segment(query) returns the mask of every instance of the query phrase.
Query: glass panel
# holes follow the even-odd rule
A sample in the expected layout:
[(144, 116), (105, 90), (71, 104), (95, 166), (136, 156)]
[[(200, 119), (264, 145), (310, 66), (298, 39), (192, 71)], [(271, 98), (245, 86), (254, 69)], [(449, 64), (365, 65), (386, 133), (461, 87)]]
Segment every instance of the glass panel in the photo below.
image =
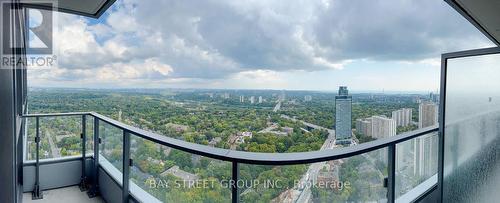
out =
[(26, 155), (25, 155), (26, 160), (35, 160), (36, 158), (36, 145), (35, 141), (36, 133), (36, 118), (26, 118), (26, 130), (27, 136), (25, 149)]
[(88, 155), (93, 154), (94, 146), (94, 117), (92, 116), (86, 116), (86, 154)]
[[(123, 132), (122, 130), (103, 121), (99, 121), (99, 135), (101, 139), (101, 143), (99, 146), (99, 152), (101, 156), (99, 158), (99, 162), (105, 166), (110, 166), (110, 164), (115, 168), (119, 170), (119, 172), (123, 172), (123, 168), (122, 164), (123, 160)], [(120, 181), (122, 177), (121, 174), (119, 176), (114, 178), (119, 178)]]
[[(40, 159), (53, 158), (57, 158), (69, 156), (74, 156), (81, 155), (81, 140), (80, 136), (81, 132), (81, 116), (60, 116), (58, 117), (44, 117), (40, 118)], [(32, 122), (37, 122), (34, 118)]]
[(437, 173), (438, 165), (438, 139), (437, 132), (435, 132), (401, 143), (396, 146), (396, 199), (405, 194)]
[(500, 117), (500, 80), (500, 54), (478, 56), (452, 59), (447, 61), (445, 130), (444, 163), (443, 202), (498, 202), (500, 195), (497, 190), (500, 186), (500, 163), (499, 159)]
[(160, 145), (145, 139), (131, 135), (131, 156), (134, 161), (130, 171), (131, 185), (131, 190), (133, 195), (135, 185), (148, 193), (163, 202), (231, 202), (231, 189), (229, 184), (232, 174), (232, 163), (221, 161), (185, 152)]
[(240, 179), (238, 183), (240, 190), (240, 198), (241, 202), (386, 202), (387, 189), (383, 187), (383, 181), (387, 174), (387, 149), (382, 149), (360, 155), (344, 159), (310, 164), (285, 166), (271, 166), (240, 164)]

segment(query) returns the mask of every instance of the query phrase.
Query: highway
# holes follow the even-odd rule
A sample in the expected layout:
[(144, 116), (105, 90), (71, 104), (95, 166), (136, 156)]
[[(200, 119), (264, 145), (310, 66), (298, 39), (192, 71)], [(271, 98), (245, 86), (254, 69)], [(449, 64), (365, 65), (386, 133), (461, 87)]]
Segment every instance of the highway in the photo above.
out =
[[(300, 191), (300, 195), (299, 196), (295, 202), (300, 203), (305, 203), (310, 201), (312, 196), (311, 191), (311, 187), (316, 180), (321, 169), (325, 163), (326, 162), (318, 162), (320, 163), (315, 163), (311, 164), (301, 180), (298, 190)], [(329, 137), (328, 137), (323, 145), (320, 150), (331, 149), (335, 148), (334, 130), (330, 130), (329, 133), (330, 131)]]
[[(312, 195), (311, 191), (311, 187), (316, 180), (321, 169), (326, 162), (320, 162), (318, 163), (314, 163), (310, 165), (306, 173), (304, 174), (299, 183), (294, 190), (298, 190), (300, 192), (299, 196), (294, 199), (293, 202), (302, 203), (310, 202)], [(290, 117), (286, 115), (281, 115), (281, 117), (289, 120), (302, 122), (305, 125), (314, 129), (327, 130), (329, 133), (328, 137), (323, 144), (320, 150), (332, 149), (336, 147), (335, 142), (335, 130), (327, 128), (310, 123)]]

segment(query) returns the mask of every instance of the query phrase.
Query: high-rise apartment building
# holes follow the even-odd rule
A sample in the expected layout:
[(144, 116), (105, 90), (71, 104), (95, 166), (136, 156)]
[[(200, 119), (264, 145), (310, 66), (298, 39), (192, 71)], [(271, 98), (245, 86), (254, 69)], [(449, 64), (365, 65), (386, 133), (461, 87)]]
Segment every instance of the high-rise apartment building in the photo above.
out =
[[(415, 139), (414, 142), (414, 175), (425, 177), (429, 177), (433, 173), (436, 171), (437, 163), (437, 136), (426, 135)], [(419, 104), (419, 128), (423, 128), (431, 126), (438, 124), (438, 105), (433, 102), (426, 101)]]
[(339, 144), (351, 144), (352, 131), (351, 127), (352, 123), (352, 96), (348, 95), (348, 91), (346, 86), (341, 86), (338, 91), (338, 95), (335, 96), (335, 107), (336, 111), (335, 116), (335, 128), (336, 142)]
[(311, 95), (308, 95), (304, 96), (304, 101), (305, 101), (307, 102), (312, 101), (312, 96)]
[(244, 96), (242, 95), (238, 98), (240, 99), (240, 103), (244, 103)]
[(263, 100), (262, 96), (259, 96), (258, 101), (258, 103), (262, 103), (263, 101)]
[(435, 104), (439, 103), (440, 99), (440, 95), (438, 94), (436, 94), (432, 92), (429, 94), (429, 100), (432, 102), (437, 103)]
[(396, 121), (390, 118), (388, 118), (384, 116), (374, 116), (371, 118), (372, 124), (372, 137), (375, 138), (379, 139), (381, 138), (388, 137), (396, 135)]
[(438, 153), (438, 140), (436, 134), (428, 134), (430, 135), (425, 135), (421, 137), (416, 138), (413, 142), (414, 146), (414, 154), (413, 152), (414, 157), (413, 161), (414, 171), (414, 175), (427, 178), (433, 175), (437, 171), (437, 167), (438, 159), (437, 161)]
[(357, 132), (362, 134), (366, 136), (372, 136), (372, 118), (366, 118), (364, 119), (357, 119), (356, 122), (356, 130)]
[(432, 102), (421, 102), (419, 106), (419, 122), (418, 120), (419, 126), (417, 127), (422, 128), (432, 126), (437, 124), (438, 122), (438, 105)]
[(392, 112), (392, 119), (396, 121), (397, 126), (407, 126), (411, 125), (412, 119), (412, 109), (410, 108), (404, 108)]
[(250, 103), (253, 104), (255, 103), (255, 98), (256, 97), (252, 96), (250, 98)]

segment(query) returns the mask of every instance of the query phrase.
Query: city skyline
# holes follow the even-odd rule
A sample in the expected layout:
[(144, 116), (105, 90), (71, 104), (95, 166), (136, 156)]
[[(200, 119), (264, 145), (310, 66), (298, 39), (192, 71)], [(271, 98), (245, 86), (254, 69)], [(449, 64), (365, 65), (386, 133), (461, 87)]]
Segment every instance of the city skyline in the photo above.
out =
[[(71, 89), (94, 90), (189, 90), (212, 91), (283, 91), (298, 92), (302, 91), (306, 92), (329, 93), (334, 93), (336, 94), (338, 90), (338, 86), (334, 87), (330, 90), (304, 89), (281, 89), (263, 88), (259, 89), (249, 88), (195, 88), (171, 87), (160, 88), (150, 87), (70, 87), (48, 86), (31, 86), (28, 88), (35, 89), (66, 89), (71, 90)], [(416, 94), (424, 96), (428, 96), (429, 93), (439, 93), (439, 89), (431, 90), (412, 91), (412, 90), (407, 91), (399, 90), (387, 90), (383, 89), (379, 90), (358, 90), (354, 89), (348, 91), (352, 94), (385, 94), (389, 95), (394, 94)], [(341, 86), (347, 86), (345, 85), (338, 85)]]

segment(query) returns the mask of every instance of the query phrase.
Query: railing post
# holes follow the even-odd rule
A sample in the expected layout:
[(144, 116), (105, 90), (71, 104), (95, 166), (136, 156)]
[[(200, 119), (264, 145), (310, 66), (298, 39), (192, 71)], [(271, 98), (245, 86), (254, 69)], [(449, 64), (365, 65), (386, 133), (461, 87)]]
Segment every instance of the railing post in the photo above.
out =
[(35, 139), (36, 147), (36, 156), (35, 175), (35, 181), (34, 190), (32, 193), (32, 198), (33, 200), (42, 199), (43, 197), (43, 190), (42, 192), (40, 188), (39, 177), (39, 166), (40, 168), (39, 160), (40, 140), (39, 120), (39, 117), (36, 117), (36, 135)]
[(239, 173), (238, 162), (234, 161), (232, 163), (232, 177), (231, 182), (233, 183), (229, 185), (231, 185), (232, 197), (232, 203), (238, 203), (239, 201), (239, 193), (237, 184)]
[(92, 170), (93, 178), (93, 184), (91, 188), (87, 193), (87, 195), (91, 198), (99, 195), (98, 171), (99, 161), (99, 119), (96, 117), (94, 117), (94, 127), (93, 131), (94, 137), (93, 136), (94, 154), (93, 156), (94, 158)]
[(128, 203), (129, 201), (129, 179), (130, 167), (132, 163), (130, 156), (130, 134), (127, 130), (123, 129), (123, 153), (122, 158), (123, 162), (123, 171), (122, 176), (123, 174), (122, 181), (123, 185), (122, 190), (122, 202), (124, 203)]
[(395, 201), (395, 188), (396, 160), (396, 144), (392, 144), (388, 146), (388, 170), (387, 187), (388, 193), (387, 197), (388, 199), (388, 203), (394, 203)]
[(80, 189), (81, 191), (85, 191), (88, 189), (87, 185), (86, 166), (86, 115), (82, 115), (82, 131), (81, 135), (82, 145), (82, 171), (80, 185)]

